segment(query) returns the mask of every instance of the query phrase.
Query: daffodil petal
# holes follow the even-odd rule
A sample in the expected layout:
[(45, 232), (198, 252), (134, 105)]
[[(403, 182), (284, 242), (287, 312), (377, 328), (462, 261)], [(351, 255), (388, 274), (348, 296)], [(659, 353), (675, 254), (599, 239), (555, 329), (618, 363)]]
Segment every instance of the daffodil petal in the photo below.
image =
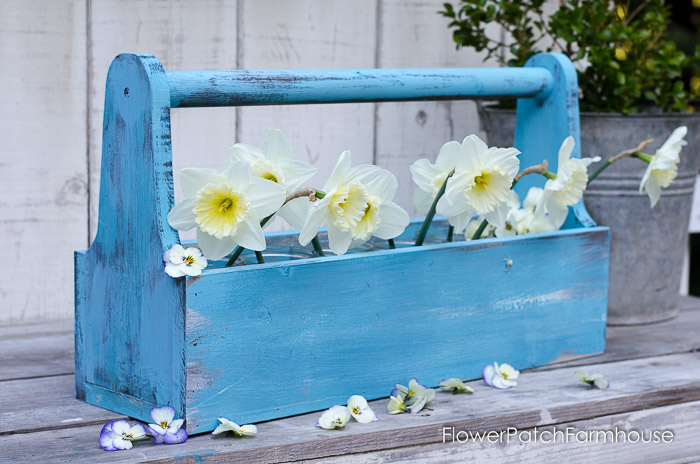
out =
[(432, 197), (434, 179), (445, 175), (450, 172), (444, 173), (441, 167), (432, 164), (426, 159), (418, 159), (410, 167), (410, 171), (412, 175), (412, 178), (420, 190), (430, 194)]
[(216, 179), (217, 175), (217, 171), (209, 168), (184, 168), (180, 175), (180, 184), (182, 191), (186, 198), (194, 197), (199, 190), (207, 184)]
[(287, 192), (285, 193), (289, 194), (298, 189), (305, 186), (303, 184), (316, 174), (317, 170), (315, 167), (303, 162), (289, 158), (284, 158), (277, 161), (277, 163), (284, 173), (285, 177)]
[[(266, 244), (264, 235), (258, 219), (256, 215), (250, 214), (240, 223), (232, 237), (234, 242), (247, 249), (257, 251), (261, 251), (266, 248)], [(233, 250), (232, 246), (229, 251)]]
[[(232, 252), (236, 245), (236, 240), (232, 237), (226, 237), (219, 239), (197, 228), (197, 242), (199, 247), (207, 258), (213, 260), (217, 260), (222, 258), (231, 252)], [(241, 229), (242, 223), (240, 224), (238, 229)]]
[(342, 255), (346, 253), (352, 241), (352, 234), (348, 231), (346, 232), (337, 227), (331, 220), (327, 224), (329, 247), (336, 255)]
[(356, 172), (356, 180), (366, 186), (367, 190), (370, 191), (379, 198), (379, 203), (384, 203), (392, 200), (398, 186), (398, 182), (395, 176), (390, 172), (373, 165), (360, 165), (355, 168)]
[(303, 246), (307, 245), (317, 234), (320, 227), (330, 214), (328, 206), (331, 200), (331, 196), (328, 195), (322, 199), (317, 201), (311, 208), (305, 223), (300, 232), (299, 239), (298, 237), (299, 243)]
[(280, 130), (268, 128), (265, 133), (265, 138), (262, 150), (268, 159), (273, 161), (277, 161), (283, 158), (291, 158), (293, 155), (293, 150), (288, 141)]
[(427, 213), (432, 205), (434, 199), (434, 195), (423, 190), (419, 188), (417, 188), (414, 193), (414, 204), (417, 210), (423, 213)]
[(444, 144), (440, 149), (436, 160), (435, 165), (440, 167), (444, 171), (448, 172), (455, 168), (457, 160), (460, 157), (461, 145), (458, 141), (451, 141)]
[(251, 207), (255, 210), (259, 218), (264, 218), (276, 212), (282, 205), (285, 199), (285, 192), (283, 187), (276, 183), (268, 180), (257, 177), (252, 177), (245, 193), (247, 199), (250, 203)]
[(247, 192), (250, 180), (252, 179), (251, 167), (247, 163), (236, 161), (231, 164), (219, 174), (224, 177), (229, 184), (236, 187), (236, 189), (243, 192)]
[(305, 197), (303, 198), (299, 198), (292, 200), (284, 205), (279, 211), (279, 215), (293, 228), (298, 230), (303, 227), (309, 210), (309, 200)]
[(347, 179), (351, 174), (351, 152), (347, 150), (342, 152), (330, 177), (323, 189), (327, 194), (331, 186), (334, 186), (344, 184)]
[(394, 238), (402, 234), (410, 222), (410, 218), (407, 212), (397, 204), (393, 202), (389, 202), (380, 206), (380, 214), (381, 222), (373, 234), (375, 236), (381, 239), (387, 239)]
[(171, 227), (175, 229), (184, 231), (189, 230), (196, 226), (196, 217), (193, 211), (194, 203), (194, 199), (187, 199), (174, 206), (172, 210), (169, 213), (167, 219)]

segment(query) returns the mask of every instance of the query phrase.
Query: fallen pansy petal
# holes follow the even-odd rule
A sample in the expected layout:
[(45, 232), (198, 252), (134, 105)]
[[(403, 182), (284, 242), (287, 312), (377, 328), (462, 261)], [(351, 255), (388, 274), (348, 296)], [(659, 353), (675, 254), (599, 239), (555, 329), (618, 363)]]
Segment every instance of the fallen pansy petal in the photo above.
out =
[(454, 393), (474, 393), (473, 388), (464, 384), (462, 380), (457, 378), (449, 378), (451, 379), (446, 379), (440, 382), (439, 387), (444, 391), (450, 391)]
[(609, 389), (609, 382), (600, 374), (594, 374), (589, 376), (588, 374), (582, 371), (577, 371), (574, 375), (583, 382), (588, 384), (591, 388), (605, 389)]
[(240, 426), (234, 422), (222, 417), (217, 418), (221, 422), (211, 434), (220, 434), (229, 431), (233, 432), (234, 435), (240, 437), (253, 436), (257, 436), (257, 427), (254, 425), (246, 425)]

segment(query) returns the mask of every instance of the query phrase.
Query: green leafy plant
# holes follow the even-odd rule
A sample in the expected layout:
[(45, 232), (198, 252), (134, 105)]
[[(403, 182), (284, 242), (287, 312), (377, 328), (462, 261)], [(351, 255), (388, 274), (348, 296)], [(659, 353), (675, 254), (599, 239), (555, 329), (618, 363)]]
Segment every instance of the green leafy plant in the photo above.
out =
[[(689, 102), (698, 96), (698, 88), (693, 89), (682, 81), (682, 68), (695, 65), (700, 61), (700, 52), (691, 57), (677, 49), (675, 43), (665, 37), (669, 23), (669, 12), (663, 0), (625, 1), (593, 0), (563, 0), (558, 10), (547, 16), (545, 10), (545, 0), (527, 0), (516, 2), (497, 0), (461, 0), (456, 6), (446, 2), (440, 14), (451, 19), (449, 26), (453, 31), (453, 38), (458, 47), (469, 47), (486, 52), (484, 61), (494, 59), (502, 65), (521, 66), (535, 53), (557, 51), (566, 54), (574, 63), (578, 72), (581, 99), (580, 103), (582, 111), (635, 113), (652, 109), (667, 111), (694, 111)], [(499, 25), (505, 33), (500, 35), (491, 25)]]

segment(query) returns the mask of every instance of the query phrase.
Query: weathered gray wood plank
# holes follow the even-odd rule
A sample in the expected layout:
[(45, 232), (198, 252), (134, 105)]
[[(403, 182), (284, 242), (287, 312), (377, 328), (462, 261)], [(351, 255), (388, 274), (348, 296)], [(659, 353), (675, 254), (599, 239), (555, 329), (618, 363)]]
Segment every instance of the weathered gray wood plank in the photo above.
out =
[[(700, 401), (700, 353), (686, 353), (645, 359), (606, 363), (587, 366), (583, 370), (601, 373), (611, 380), (613, 386), (608, 391), (589, 390), (572, 376), (575, 368), (523, 373), (519, 387), (506, 391), (499, 391), (485, 387), (481, 382), (471, 382), (477, 393), (471, 396), (437, 393), (434, 411), (416, 416), (403, 415), (389, 416), (386, 412), (386, 399), (371, 403), (381, 420), (367, 425), (352, 423), (343, 431), (326, 431), (313, 427), (319, 414), (310, 414), (258, 424), (259, 436), (251, 439), (238, 439), (208, 435), (196, 436), (184, 444), (170, 447), (159, 447), (139, 443), (132, 452), (111, 453), (108, 458), (113, 462), (131, 462), (139, 459), (160, 462), (194, 462), (205, 457), (208, 462), (283, 462), (391, 449), (406, 446), (442, 443), (442, 426), (454, 426), (458, 430), (500, 430), (508, 427), (525, 428), (584, 420), (603, 416), (690, 402)], [(97, 446), (100, 424), (83, 427), (0, 437), (0, 446), (6, 458), (31, 462), (93, 462), (106, 456)]]
[(42, 430), (53, 430), (68, 427), (75, 427), (90, 424), (101, 424), (124, 417), (119, 414), (76, 400), (74, 393), (74, 379), (73, 374), (23, 380), (15, 380), (0, 382), (0, 435), (36, 432)]
[(0, 327), (0, 382), (5, 380), (68, 374), (72, 374), (74, 369), (73, 354), (73, 321), (63, 319), (41, 323)]
[[(566, 433), (568, 427), (575, 433), (581, 431), (589, 432), (594, 431), (636, 430), (643, 431), (647, 440), (651, 430), (672, 430), (674, 435), (672, 443), (633, 443), (621, 440), (617, 442), (591, 441), (579, 443), (573, 438), (567, 443), (562, 440), (555, 443), (528, 440), (526, 434), (521, 442), (516, 435), (496, 444), (485, 442), (444, 443), (421, 446), (413, 446), (374, 453), (358, 454), (313, 460), (296, 461), (311, 464), (360, 464), (364, 463), (381, 464), (419, 463), (424, 464), (461, 464), (466, 462), (513, 463), (527, 463), (560, 462), (589, 464), (595, 462), (613, 462), (617, 464), (654, 464), (662, 462), (694, 462), (700, 458), (700, 401), (620, 414), (582, 421), (577, 421), (554, 426), (556, 430)], [(544, 427), (537, 430), (552, 430), (552, 427)], [(523, 431), (534, 434), (534, 428)]]

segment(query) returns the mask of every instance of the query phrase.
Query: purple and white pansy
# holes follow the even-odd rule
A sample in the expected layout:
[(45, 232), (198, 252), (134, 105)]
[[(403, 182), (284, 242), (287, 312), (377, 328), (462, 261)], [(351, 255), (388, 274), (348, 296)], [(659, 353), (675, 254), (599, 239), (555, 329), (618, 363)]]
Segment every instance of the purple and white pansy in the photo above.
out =
[(188, 438), (188, 434), (185, 429), (180, 429), (185, 419), (175, 419), (175, 410), (171, 405), (164, 406), (153, 408), (150, 413), (152, 419), (155, 423), (148, 424), (148, 431), (155, 439), (155, 444), (177, 444), (185, 442)]
[(125, 420), (117, 420), (104, 425), (101, 431), (99, 443), (103, 450), (108, 451), (127, 450), (133, 447), (132, 441), (146, 439), (146, 430), (143, 424), (138, 423), (133, 426)]
[(199, 276), (204, 268), (206, 268), (208, 263), (206, 259), (199, 248), (195, 247), (191, 247), (185, 248), (179, 244), (177, 244), (164, 252), (162, 256), (162, 261), (167, 275), (174, 278), (185, 276)]
[(485, 366), (482, 372), (484, 383), (489, 386), (499, 389), (508, 389), (517, 386), (517, 379), (519, 378), (520, 372), (512, 367), (511, 365), (504, 363), (499, 365), (496, 361), (492, 365), (490, 364)]

